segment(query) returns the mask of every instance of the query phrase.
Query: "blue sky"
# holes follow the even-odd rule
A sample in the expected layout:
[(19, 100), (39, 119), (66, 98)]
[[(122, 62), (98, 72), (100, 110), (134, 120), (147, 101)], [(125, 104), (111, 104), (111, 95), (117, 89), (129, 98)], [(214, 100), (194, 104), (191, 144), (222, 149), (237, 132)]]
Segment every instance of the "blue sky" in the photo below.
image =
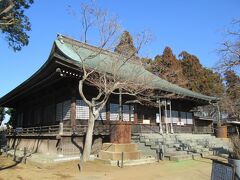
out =
[[(170, 0), (166, 1), (160, 0), (150, 0), (146, 1), (134, 0), (99, 0), (99, 5), (114, 14), (118, 15), (120, 21), (123, 27), (131, 33), (135, 33), (145, 29), (149, 30), (154, 36), (152, 43), (145, 48), (143, 53), (147, 56), (152, 57), (163, 52), (164, 46), (170, 46), (177, 56), (183, 49), (199, 57), (202, 64), (207, 67), (212, 67), (216, 64), (218, 57), (215, 51), (219, 46), (219, 44), (223, 39), (223, 32), (229, 25), (232, 20), (240, 17), (240, 0)], [(1, 69), (0, 74), (0, 97), (5, 94), (25, 80), (38, 70), (42, 64), (46, 61), (50, 52), (52, 45), (57, 33), (65, 34), (76, 38), (80, 37), (81, 26), (79, 21), (74, 17), (69, 14), (67, 10), (69, 5), (73, 7), (77, 10), (82, 1), (78, 0), (67, 0), (63, 1), (57, 0), (36, 0), (30, 9), (26, 12), (32, 24), (32, 31), (29, 33), (30, 37), (30, 42), (28, 46), (23, 48), (22, 51), (16, 53), (11, 50), (2, 36), (0, 36), (0, 65)]]

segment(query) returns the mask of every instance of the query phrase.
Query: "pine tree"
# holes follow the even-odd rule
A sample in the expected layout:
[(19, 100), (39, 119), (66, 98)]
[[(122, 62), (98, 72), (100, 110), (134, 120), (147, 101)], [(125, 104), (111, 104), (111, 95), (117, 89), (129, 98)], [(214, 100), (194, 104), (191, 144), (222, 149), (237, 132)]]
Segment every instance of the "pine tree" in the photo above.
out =
[(28, 45), (29, 39), (27, 32), (31, 30), (31, 25), (29, 21), (29, 18), (24, 14), (26, 9), (28, 9), (33, 2), (33, 0), (0, 0), (0, 30), (1, 32), (5, 37), (8, 42), (9, 46), (13, 48), (14, 51), (19, 51), (24, 46)]

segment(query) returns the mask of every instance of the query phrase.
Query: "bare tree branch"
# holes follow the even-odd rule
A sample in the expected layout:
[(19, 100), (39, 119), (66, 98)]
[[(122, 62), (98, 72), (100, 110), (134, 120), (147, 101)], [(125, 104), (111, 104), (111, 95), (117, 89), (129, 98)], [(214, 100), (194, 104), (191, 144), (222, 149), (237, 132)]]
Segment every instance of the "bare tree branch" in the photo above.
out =
[[(81, 53), (81, 47), (77, 45), (72, 45), (72, 48), (80, 59), (79, 67), (82, 72), (82, 77), (79, 81), (79, 85), (78, 87), (80, 96), (89, 108), (89, 114), (88, 127), (84, 149), (83, 157), (84, 161), (88, 160), (91, 150), (93, 128), (95, 120), (98, 118), (100, 112), (106, 104), (111, 94), (115, 94), (120, 89), (122, 89), (124, 95), (131, 95), (140, 101), (150, 103), (152, 94), (151, 92), (153, 88), (150, 84), (152, 76), (146, 77), (143, 72), (144, 69), (141, 64), (134, 62), (134, 53), (129, 56), (119, 54), (115, 54), (111, 52), (119, 39), (120, 26), (115, 17), (109, 16), (108, 12), (95, 7), (96, 6), (81, 4), (81, 16), (82, 30), (85, 44), (89, 42), (88, 38), (90, 31), (95, 30), (99, 36), (99, 42), (93, 50), (89, 50), (89, 54)], [(149, 40), (147, 34), (143, 32), (136, 37), (137, 43), (137, 53)], [(87, 97), (83, 89), (86, 86), (92, 86), (99, 92), (93, 97)]]
[(238, 20), (236, 20), (232, 23), (236, 29), (232, 30), (228, 30), (226, 34), (228, 39), (224, 41), (218, 51), (219, 54), (221, 59), (217, 66), (217, 69), (222, 72), (233, 69), (234, 68), (239, 68), (240, 64), (240, 21)]

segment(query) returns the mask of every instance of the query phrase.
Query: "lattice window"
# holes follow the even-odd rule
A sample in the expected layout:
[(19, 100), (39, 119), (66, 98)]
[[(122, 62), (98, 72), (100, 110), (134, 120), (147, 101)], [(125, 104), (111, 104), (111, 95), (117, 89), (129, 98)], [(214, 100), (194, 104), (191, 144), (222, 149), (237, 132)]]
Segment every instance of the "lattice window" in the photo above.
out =
[(69, 100), (56, 104), (56, 121), (69, 120), (70, 118), (70, 112), (71, 102), (72, 101)]
[(167, 122), (170, 123), (171, 123), (170, 112), (170, 110), (167, 110)]
[(119, 120), (119, 105), (118, 104), (110, 103), (110, 120)]
[(130, 105), (130, 120), (133, 121), (134, 121), (134, 105)]
[(172, 117), (173, 123), (175, 123), (179, 122), (179, 115), (178, 111), (172, 111)]
[(181, 112), (181, 123), (182, 121), (185, 125), (187, 122), (187, 117), (186, 112)]
[[(134, 110), (133, 105), (122, 105), (123, 117), (123, 121), (130, 121), (128, 120), (134, 121)], [(119, 120), (119, 104), (110, 103), (110, 120)]]
[(187, 124), (193, 124), (193, 122), (192, 113), (187, 113)]
[(123, 112), (123, 121), (129, 121), (130, 117), (130, 109), (129, 105), (124, 105), (122, 106)]
[(106, 120), (106, 106), (104, 106), (104, 108), (100, 111), (99, 116), (97, 120)]
[[(179, 122), (179, 118), (178, 111), (176, 111), (172, 110), (172, 122), (175, 123)], [(167, 117), (168, 123), (171, 123), (170, 112), (171, 111), (167, 110), (167, 114), (168, 118)], [(159, 123), (159, 113), (156, 113), (156, 122)]]
[(76, 100), (76, 119), (87, 120), (89, 119), (89, 108), (86, 103), (82, 100)]

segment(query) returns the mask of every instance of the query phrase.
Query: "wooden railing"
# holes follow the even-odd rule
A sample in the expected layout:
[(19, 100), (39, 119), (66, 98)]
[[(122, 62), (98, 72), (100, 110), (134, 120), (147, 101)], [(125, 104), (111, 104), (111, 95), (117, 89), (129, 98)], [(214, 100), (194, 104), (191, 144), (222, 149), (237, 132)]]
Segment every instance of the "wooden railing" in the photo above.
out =
[(195, 126), (197, 127), (194, 127), (194, 133), (197, 134), (210, 134), (214, 133), (214, 129), (211, 127), (206, 127), (202, 126), (204, 127), (199, 126)]
[(82, 135), (86, 133), (87, 129), (88, 126), (86, 125), (77, 125), (74, 127), (73, 127), (70, 125), (64, 125), (63, 128), (63, 134), (66, 135), (72, 135), (73, 133), (75, 134)]
[(22, 135), (31, 135), (36, 134), (34, 135), (45, 134), (58, 134), (59, 132), (59, 125), (51, 125), (49, 126), (40, 126), (34, 127), (20, 128), (12, 129), (8, 130), (8, 134), (11, 135), (21, 134)]
[(159, 133), (159, 126), (154, 124), (153, 125), (151, 124), (132, 124), (132, 129), (131, 127), (132, 133)]
[[(63, 126), (63, 134), (66, 135), (70, 135), (74, 133), (75, 134), (80, 135), (84, 135), (87, 131), (88, 125), (77, 125), (73, 127), (69, 125), (68, 126), (64, 125), (66, 126)], [(110, 131), (110, 126), (108, 125), (95, 125), (93, 133), (95, 135), (108, 135)]]
[[(40, 126), (36, 127), (20, 128), (12, 129), (8, 130), (8, 135), (59, 135), (57, 134), (64, 135), (70, 135), (74, 134), (79, 135), (85, 135), (87, 131), (88, 125), (77, 125), (73, 127), (70, 125), (64, 125), (62, 126), (62, 130), (60, 129), (60, 125), (53, 125), (49, 126)], [(212, 128), (208, 127), (203, 127), (181, 126), (177, 126), (173, 125), (174, 133), (193, 133), (200, 134), (213, 133)], [(133, 124), (131, 125), (132, 133), (159, 133), (159, 126), (155, 124)], [(109, 135), (111, 131), (111, 126), (108, 124), (96, 124), (94, 128), (93, 134), (96, 135)], [(166, 132), (166, 128), (163, 124), (163, 131)], [(170, 128), (169, 131), (170, 133)]]
[(174, 125), (173, 128), (174, 133), (193, 133), (193, 126), (192, 125), (188, 125), (182, 126)]
[[(60, 129), (61, 127), (60, 125), (52, 125), (50, 126), (43, 126), (31, 127), (23, 128), (9, 129), (7, 132), (8, 135), (50, 135), (59, 135), (57, 134), (64, 135), (70, 135), (74, 134), (78, 135), (82, 135), (86, 134), (88, 126), (89, 125), (77, 125), (73, 127), (70, 125), (64, 125), (62, 126), (62, 130)], [(95, 125), (93, 134), (96, 135), (108, 135), (110, 131), (110, 129), (109, 125)]]

